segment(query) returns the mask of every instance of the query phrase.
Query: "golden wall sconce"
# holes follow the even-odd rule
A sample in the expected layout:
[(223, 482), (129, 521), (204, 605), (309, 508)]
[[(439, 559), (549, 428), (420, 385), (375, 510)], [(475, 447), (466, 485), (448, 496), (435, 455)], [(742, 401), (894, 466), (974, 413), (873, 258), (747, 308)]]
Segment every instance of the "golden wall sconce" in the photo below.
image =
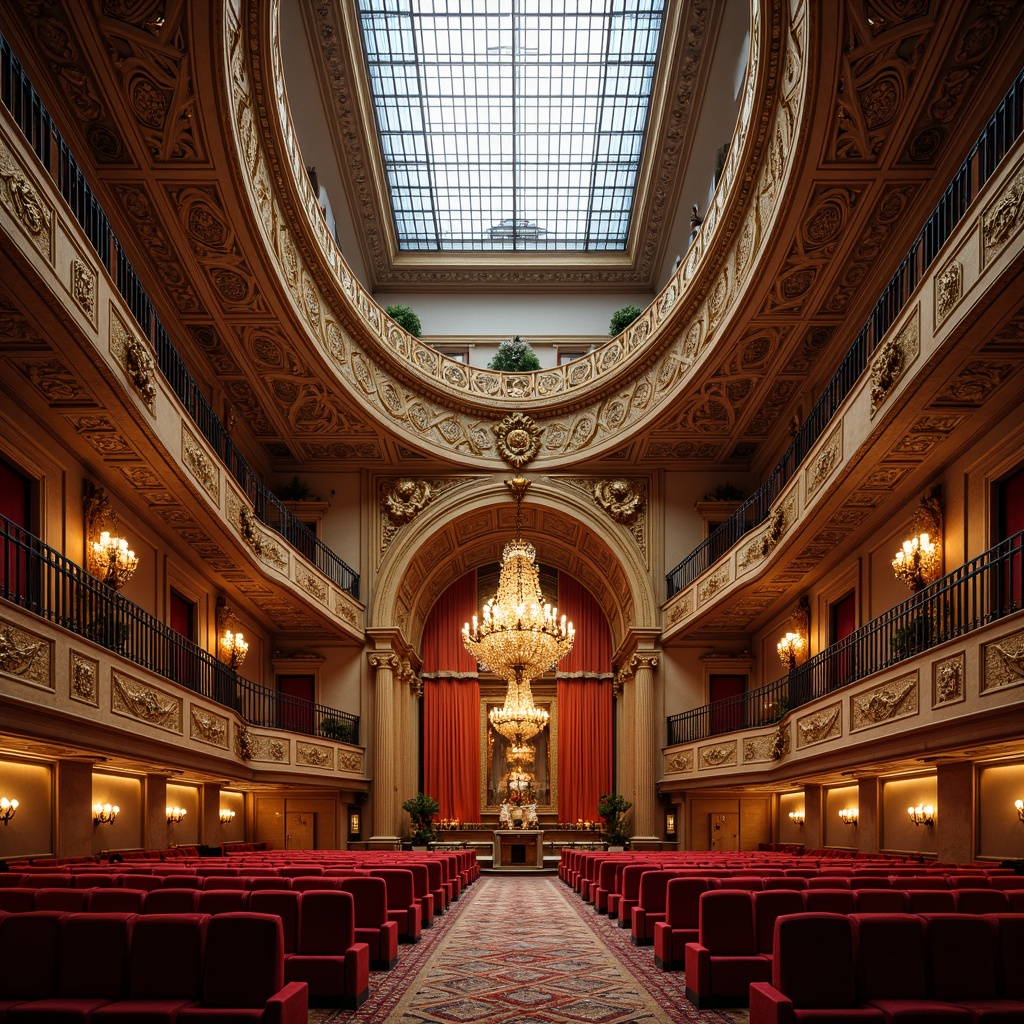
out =
[(923, 825), (927, 827), (933, 827), (935, 811), (933, 805), (924, 805), (920, 804), (915, 807), (908, 807), (908, 813), (914, 825), (917, 826)]
[(6, 826), (13, 817), (19, 806), (19, 801), (16, 799), (10, 799), (6, 797), (0, 797), (0, 820)]
[(220, 822), (223, 824), (228, 824), (232, 822), (236, 815), (235, 811), (227, 809), (221, 809), (219, 813)]
[(119, 590), (128, 582), (138, 566), (138, 557), (129, 546), (128, 541), (119, 535), (117, 519), (104, 490), (86, 482), (84, 495), (85, 511), (85, 529), (87, 549), (87, 570), (113, 590)]
[(359, 811), (350, 811), (349, 816), (349, 831), (350, 835), (356, 836), (360, 834), (361, 828), (361, 816)]
[(666, 835), (675, 837), (676, 833), (676, 816), (674, 812), (666, 812)]
[(803, 827), (805, 820), (805, 815), (803, 810), (789, 812), (788, 816), (791, 822), (798, 827)]
[(170, 808), (170, 806), (166, 808), (168, 824), (173, 824), (181, 822), (186, 814), (186, 809), (175, 806)]
[(843, 808), (838, 813), (841, 820), (845, 825), (857, 826), (858, 821), (858, 808)]
[(235, 617), (231, 609), (222, 598), (218, 598), (216, 611), (218, 640), (218, 653), (220, 660), (227, 664), (232, 670), (237, 670), (243, 663), (248, 652), (249, 646), (242, 633), (237, 630)]
[(806, 643), (805, 638), (798, 633), (789, 631), (778, 643), (777, 650), (782, 664), (790, 671), (795, 669), (799, 655), (804, 650)]
[(1014, 803), (1015, 810), (1021, 823), (1024, 824), (1024, 800), (1018, 798)]
[(923, 497), (915, 514), (912, 526), (912, 535), (904, 541), (892, 560), (892, 566), (896, 578), (908, 586), (911, 591), (917, 592), (941, 576), (942, 560), (942, 517), (941, 490), (937, 487), (928, 490)]
[(94, 827), (103, 824), (113, 824), (117, 816), (120, 812), (120, 808), (116, 805), (99, 802), (93, 805)]

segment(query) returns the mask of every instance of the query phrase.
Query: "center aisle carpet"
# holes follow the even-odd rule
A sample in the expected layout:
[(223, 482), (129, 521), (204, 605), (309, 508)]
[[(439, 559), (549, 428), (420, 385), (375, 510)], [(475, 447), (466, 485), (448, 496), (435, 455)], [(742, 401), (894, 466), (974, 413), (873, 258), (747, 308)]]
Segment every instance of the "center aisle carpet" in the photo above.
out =
[(400, 946), (399, 964), (390, 972), (371, 975), (371, 998), (357, 1011), (310, 1011), (310, 1022), (368, 1024), (389, 1021), (423, 1024), (669, 1024), (688, 1021), (716, 1024), (746, 1020), (746, 1013), (724, 1016), (712, 1011), (697, 1011), (685, 998), (682, 972), (665, 973), (655, 968), (652, 949), (631, 947), (627, 933), (596, 913), (561, 882), (551, 877), (491, 876), (480, 879), (414, 946)]

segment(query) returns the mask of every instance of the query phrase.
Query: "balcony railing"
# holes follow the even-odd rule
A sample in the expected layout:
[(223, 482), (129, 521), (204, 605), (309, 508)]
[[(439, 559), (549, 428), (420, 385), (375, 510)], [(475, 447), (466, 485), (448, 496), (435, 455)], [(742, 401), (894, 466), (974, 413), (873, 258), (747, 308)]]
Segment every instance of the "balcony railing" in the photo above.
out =
[(743, 535), (765, 521), (773, 505), (865, 371), (869, 357), (894, 322), (947, 239), (960, 222), (974, 197), (989, 179), (1020, 134), (1024, 117), (1024, 70), (1012, 84), (886, 288), (828, 385), (766, 481), (677, 566), (666, 575), (667, 600), (693, 582), (738, 542)]
[(4, 38), (0, 34), (0, 99), (9, 111), (61, 193), (138, 324), (154, 348), (159, 369), (197, 427), (252, 502), (257, 517), (316, 565), (317, 569), (354, 598), (359, 599), (359, 576), (266, 488), (236, 446), (177, 352), (125, 253), (71, 153)]
[(666, 742), (670, 745), (704, 739), (712, 735), (773, 724), (788, 711), (1020, 610), (1024, 593), (1024, 531), (1004, 541), (899, 604), (767, 686), (668, 717)]
[(237, 712), (249, 724), (353, 743), (359, 743), (359, 717), (332, 707), (284, 695), (240, 677), (237, 672), (130, 601), (24, 529), (0, 516), (0, 597), (60, 627), (96, 643), (123, 658)]

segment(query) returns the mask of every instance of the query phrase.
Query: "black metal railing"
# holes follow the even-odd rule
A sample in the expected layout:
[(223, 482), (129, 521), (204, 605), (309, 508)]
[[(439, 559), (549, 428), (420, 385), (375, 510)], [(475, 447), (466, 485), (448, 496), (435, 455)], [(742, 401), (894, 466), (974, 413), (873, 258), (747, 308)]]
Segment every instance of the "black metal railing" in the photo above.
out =
[(703, 739), (720, 733), (770, 725), (795, 708), (1024, 608), (1024, 531), (1004, 541), (935, 582), (766, 686), (667, 718), (667, 741), (669, 745)]
[(968, 206), (999, 165), (1021, 132), (1024, 115), (1024, 70), (1012, 84), (875, 305), (832, 379), (766, 481), (666, 576), (667, 600), (694, 581), (735, 545), (742, 536), (766, 520), (771, 508), (864, 372), (870, 356), (894, 322), (940, 250), (967, 211)]
[(189, 415), (227, 469), (253, 503), (256, 517), (285, 539), (344, 591), (359, 599), (359, 576), (266, 488), (236, 446), (177, 352), (132, 266), (78, 166), (5, 39), (0, 34), (0, 100), (7, 107), (79, 223), (137, 323), (154, 348), (158, 366)]
[[(359, 743), (359, 716), (324, 705), (285, 695), (240, 677), (237, 672), (130, 601), (23, 528), (0, 516), (0, 597), (60, 627), (85, 638), (146, 669), (239, 713), (250, 724), (354, 743)], [(14, 651), (9, 663), (32, 656), (30, 651)]]

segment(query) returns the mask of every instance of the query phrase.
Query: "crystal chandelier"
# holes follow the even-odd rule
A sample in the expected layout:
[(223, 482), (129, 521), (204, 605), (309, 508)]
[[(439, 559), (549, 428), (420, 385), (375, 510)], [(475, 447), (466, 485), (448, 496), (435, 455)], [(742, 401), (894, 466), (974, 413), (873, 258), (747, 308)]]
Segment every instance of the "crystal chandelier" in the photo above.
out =
[(545, 603), (541, 593), (535, 548), (521, 539), (521, 506), (529, 481), (521, 477), (506, 482), (516, 501), (516, 537), (504, 549), (497, 593), (492, 601), (484, 605), (481, 622), (476, 616), (463, 629), (463, 645), (479, 664), (505, 679), (508, 685), (504, 706), (490, 711), (489, 718), (492, 728), (515, 746), (521, 746), (545, 727), (549, 718), (548, 712), (534, 705), (530, 682), (570, 652), (576, 631), (563, 615), (559, 623), (557, 609)]

